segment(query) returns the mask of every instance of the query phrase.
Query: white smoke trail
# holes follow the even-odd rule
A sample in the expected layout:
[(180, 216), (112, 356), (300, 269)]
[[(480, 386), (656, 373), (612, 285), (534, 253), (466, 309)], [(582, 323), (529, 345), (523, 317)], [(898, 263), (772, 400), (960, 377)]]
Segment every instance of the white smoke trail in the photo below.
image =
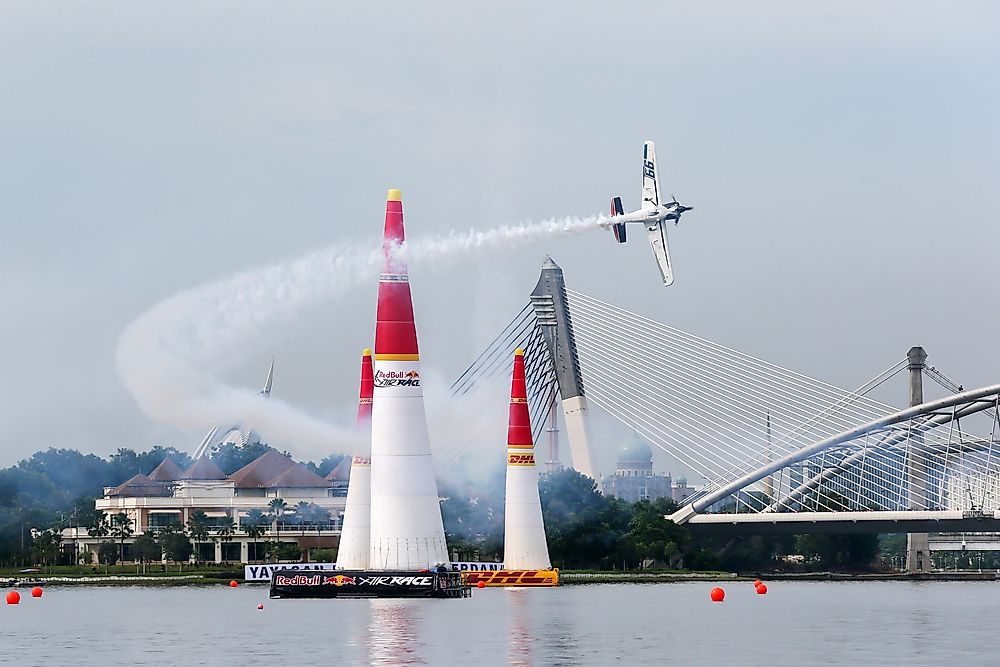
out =
[[(175, 294), (150, 308), (126, 327), (120, 338), (116, 355), (118, 372), (139, 406), (149, 418), (186, 430), (207, 429), (218, 424), (251, 424), (267, 441), (288, 443), (317, 452), (352, 451), (360, 444), (353, 428), (331, 425), (273, 397), (263, 401), (255, 390), (233, 386), (218, 376), (244, 357), (266, 324), (290, 321), (301, 311), (341, 295), (356, 286), (375, 279), (383, 259), (381, 248), (347, 244), (333, 246), (260, 269), (242, 272), (225, 279)], [(395, 251), (408, 261), (424, 262), (436, 267), (449, 260), (466, 258), (487, 250), (524, 244), (541, 238), (590, 230), (607, 222), (603, 216), (565, 218), (413, 239)]]

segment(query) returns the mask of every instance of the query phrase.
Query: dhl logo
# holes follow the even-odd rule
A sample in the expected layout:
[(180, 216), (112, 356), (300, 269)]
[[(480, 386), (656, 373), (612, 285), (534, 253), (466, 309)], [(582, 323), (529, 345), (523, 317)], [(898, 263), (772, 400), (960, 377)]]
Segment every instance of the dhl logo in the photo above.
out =
[(325, 577), (322, 582), (324, 585), (328, 584), (332, 584), (339, 587), (345, 585), (354, 585), (356, 582), (354, 577), (349, 577), (341, 575), (337, 575), (335, 576)]
[(518, 586), (553, 587), (558, 585), (558, 569), (553, 570), (511, 570), (489, 571), (462, 571), (462, 577), (465, 584), (471, 586), (477, 586), (481, 581), (486, 586), (504, 586), (513, 587)]
[(533, 454), (508, 454), (508, 465), (535, 465), (535, 459)]
[(527, 399), (526, 398), (516, 397), (512, 397), (510, 400), (511, 403), (515, 403), (518, 404), (523, 403), (527, 403)]

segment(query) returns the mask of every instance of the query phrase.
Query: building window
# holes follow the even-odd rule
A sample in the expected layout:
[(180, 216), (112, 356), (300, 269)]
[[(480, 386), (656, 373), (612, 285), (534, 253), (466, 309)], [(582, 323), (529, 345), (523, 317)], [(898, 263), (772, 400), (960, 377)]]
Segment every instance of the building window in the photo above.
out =
[(181, 515), (179, 510), (172, 512), (157, 512), (148, 514), (148, 529), (154, 532), (158, 532), (168, 527), (171, 523), (180, 521)]

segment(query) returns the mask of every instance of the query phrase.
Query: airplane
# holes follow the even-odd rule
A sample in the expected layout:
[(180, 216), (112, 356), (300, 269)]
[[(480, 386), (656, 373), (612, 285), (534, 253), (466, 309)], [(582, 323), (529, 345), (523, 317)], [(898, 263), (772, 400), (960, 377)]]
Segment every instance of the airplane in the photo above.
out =
[(676, 226), (684, 212), (692, 210), (693, 207), (681, 205), (673, 196), (672, 201), (664, 202), (661, 193), (658, 173), (656, 169), (655, 146), (653, 141), (644, 141), (643, 152), (642, 199), (640, 208), (627, 214), (623, 212), (621, 197), (613, 197), (611, 207), (611, 219), (604, 227), (610, 227), (618, 243), (626, 243), (626, 224), (639, 223), (645, 225), (650, 243), (661, 274), (664, 286), (670, 286), (674, 280), (670, 259), (664, 222), (672, 220)]

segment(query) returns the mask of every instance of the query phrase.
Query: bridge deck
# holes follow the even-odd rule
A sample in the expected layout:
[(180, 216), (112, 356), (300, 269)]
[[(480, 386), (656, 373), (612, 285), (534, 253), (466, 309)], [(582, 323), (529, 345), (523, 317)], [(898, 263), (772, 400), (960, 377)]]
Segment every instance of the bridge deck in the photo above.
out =
[(819, 512), (732, 514), (695, 514), (685, 523), (691, 530), (700, 534), (729, 535), (758, 534), (851, 533), (957, 532), (1000, 532), (1000, 517), (997, 512), (958, 511), (865, 511), (861, 512)]

